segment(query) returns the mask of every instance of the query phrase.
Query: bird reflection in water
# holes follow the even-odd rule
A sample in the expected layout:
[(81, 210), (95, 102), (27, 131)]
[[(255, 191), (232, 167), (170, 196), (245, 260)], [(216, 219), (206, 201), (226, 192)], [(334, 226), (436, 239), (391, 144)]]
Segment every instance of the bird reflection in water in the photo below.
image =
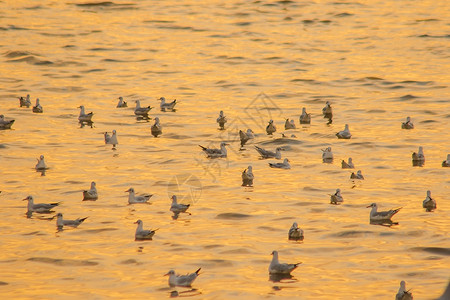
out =
[(89, 121), (79, 121), (80, 127), (80, 128), (84, 128), (85, 126), (89, 126), (89, 127), (93, 128), (93, 123), (95, 122)]
[[(286, 283), (293, 283), (298, 281), (293, 275), (289, 274), (269, 274), (269, 281), (275, 282)], [(281, 289), (280, 287), (277, 288)], [(275, 290), (275, 285), (274, 288)]]
[(170, 292), (170, 298), (183, 297), (191, 297), (203, 294), (197, 289), (189, 289), (191, 290), (183, 291), (180, 292), (176, 290)]

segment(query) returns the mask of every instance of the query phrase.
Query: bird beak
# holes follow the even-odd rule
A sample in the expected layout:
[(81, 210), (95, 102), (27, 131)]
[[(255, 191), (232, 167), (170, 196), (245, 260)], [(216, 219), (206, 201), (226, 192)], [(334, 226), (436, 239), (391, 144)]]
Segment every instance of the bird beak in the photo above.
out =
[(124, 192), (129, 192), (131, 190), (129, 189)]
[(168, 273), (167, 273), (162, 276), (168, 276), (170, 274)]
[(365, 208), (373, 207), (372, 206), (372, 205), (370, 205)]
[(28, 200), (28, 198), (24, 198), (24, 199), (21, 200), (23, 201)]
[(135, 224), (139, 223), (137, 222), (137, 221), (133, 223)]

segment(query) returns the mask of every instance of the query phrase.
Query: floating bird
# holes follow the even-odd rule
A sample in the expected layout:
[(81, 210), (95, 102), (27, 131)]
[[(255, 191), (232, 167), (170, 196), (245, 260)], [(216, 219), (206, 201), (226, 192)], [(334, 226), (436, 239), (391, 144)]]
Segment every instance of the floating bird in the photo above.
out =
[(166, 101), (165, 97), (159, 97), (161, 98), (157, 99), (161, 101), (160, 106), (161, 111), (166, 111), (166, 109), (172, 110), (173, 111), (176, 104), (177, 104), (176, 100), (175, 98), (172, 102), (166, 103)]
[(10, 129), (13, 124), (16, 121), (14, 120), (5, 120), (4, 115), (0, 115), (0, 129)]
[(289, 274), (301, 264), (301, 261), (300, 263), (292, 264), (283, 263), (279, 263), (278, 257), (278, 253), (277, 251), (273, 251), (272, 253), (273, 257), (268, 269), (269, 270), (269, 274)]
[(19, 101), (20, 107), (26, 106), (28, 109), (31, 105), (30, 95), (28, 93), (26, 97), (27, 98), (21, 97), (19, 97)]
[(290, 169), (291, 167), (289, 163), (289, 161), (286, 157), (282, 163), (269, 163), (269, 166), (273, 168)]
[(276, 127), (273, 123), (273, 119), (272, 121), (271, 119), (266, 127), (266, 131), (268, 135), (272, 135), (275, 131), (276, 133)]
[(447, 159), (442, 162), (442, 167), (450, 167), (450, 154), (447, 154)]
[(151, 127), (151, 134), (155, 137), (157, 137), (162, 134), (162, 127), (160, 123), (159, 117), (157, 117), (155, 118), (155, 122)]
[(304, 240), (304, 234), (303, 230), (299, 228), (297, 223), (295, 221), (289, 230), (288, 235), (288, 239), (291, 240), (301, 241)]
[(184, 275), (177, 275), (174, 270), (171, 270), (166, 274), (163, 276), (169, 276), (169, 278), (168, 282), (170, 287), (180, 286), (183, 287), (190, 287), (194, 281), (199, 275), (199, 271), (202, 269), (200, 267), (198, 270), (193, 273)]
[(348, 162), (345, 162), (345, 160), (342, 160), (341, 165), (342, 165), (342, 169), (353, 169), (354, 167), (354, 163), (353, 165), (352, 159), (350, 156), (348, 159)]
[(411, 121), (410, 117), (409, 116), (406, 118), (406, 122), (402, 122), (401, 128), (404, 129), (412, 129), (414, 128), (414, 124)]
[(361, 170), (358, 170), (356, 174), (353, 171), (351, 175), (350, 174), (350, 179), (357, 179), (364, 180), (364, 176), (362, 174)]
[(253, 182), (254, 176), (252, 172), (252, 167), (250, 164), (247, 169), (245, 169), (242, 173), (242, 186), (253, 186)]
[(326, 101), (326, 105), (322, 110), (322, 111), (324, 118), (332, 118), (332, 108), (329, 101)]
[(435, 300), (449, 300), (450, 298), (450, 280), (446, 288), (441, 296), (437, 299)]
[(331, 147), (327, 147), (326, 149), (322, 149), (322, 158), (324, 162), (328, 162), (333, 160), (333, 155)]
[(93, 111), (87, 114), (85, 112), (85, 107), (82, 105), (77, 108), (80, 108), (80, 114), (78, 118), (79, 122), (92, 122)]
[(373, 222), (377, 223), (382, 222), (392, 222), (391, 219), (396, 213), (398, 213), (401, 208), (385, 211), (378, 212), (377, 209), (378, 207), (376, 203), (372, 203), (366, 208), (372, 207), (370, 214), (370, 221)]
[(172, 202), (170, 210), (171, 211), (175, 214), (180, 214), (178, 213), (186, 212), (186, 211), (190, 206), (190, 204), (181, 204), (177, 203), (177, 198), (174, 194), (172, 197)]
[(413, 166), (423, 166), (423, 165), (425, 161), (425, 157), (423, 151), (423, 147), (421, 146), (419, 146), (418, 153), (414, 152), (412, 154), (412, 160)]
[(350, 139), (352, 135), (351, 134), (349, 130), (349, 128), (348, 124), (345, 124), (345, 129), (343, 131), (339, 131), (336, 135), (339, 139)]
[(128, 201), (129, 204), (143, 203), (147, 203), (152, 196), (153, 196), (153, 194), (135, 195), (135, 191), (134, 188), (130, 187), (127, 191), (124, 192), (129, 192)]
[(250, 129), (248, 129), (247, 132), (245, 132), (241, 130), (239, 130), (240, 141), (241, 143), (241, 147), (243, 147), (246, 143), (248, 141), (251, 139), (254, 139), (254, 134), (252, 130)]
[(335, 194), (332, 194), (330, 198), (330, 203), (333, 204), (338, 204), (343, 202), (343, 198), (340, 192), (341, 191), (338, 187), (338, 190), (337, 188)]
[(59, 205), (59, 203), (40, 203), (34, 204), (34, 200), (32, 195), (29, 196), (22, 200), (24, 201), (26, 200), (28, 201), (27, 212), (29, 213), (33, 212), (42, 213), (50, 213), (53, 208)]
[(36, 101), (36, 105), (32, 107), (32, 112), (35, 113), (43, 113), (43, 109), (41, 105), (40, 106), (39, 98), (37, 98)]
[(227, 156), (227, 150), (225, 146), (230, 145), (224, 142), (221, 142), (220, 147), (220, 149), (210, 148), (202, 147), (204, 146), (199, 145), (202, 149), (207, 155), (207, 157), (212, 158), (228, 157)]
[(127, 102), (123, 100), (123, 97), (119, 97), (118, 99), (119, 99), (117, 106), (115, 107), (120, 108), (128, 107)]
[(310, 124), (311, 122), (311, 114), (310, 114), (306, 112), (306, 108), (304, 106), (302, 109), (302, 115), (301, 113), (299, 120), (301, 125), (302, 124)]
[(47, 166), (44, 159), (44, 155), (40, 155), (40, 158), (37, 159), (38, 162), (35, 167), (36, 170), (43, 170), (47, 169)]
[(77, 227), (87, 219), (89, 217), (82, 218), (78, 218), (74, 220), (64, 220), (63, 218), (63, 214), (61, 213), (56, 214), (57, 218), (56, 224), (58, 228), (58, 229), (62, 229), (65, 226)]
[(133, 224), (138, 224), (135, 234), (135, 240), (151, 240), (155, 233), (157, 229), (155, 230), (144, 230), (143, 227), (143, 222), (142, 220), (138, 220)]
[(219, 114), (219, 116), (216, 121), (219, 125), (221, 130), (224, 130), (225, 129), (224, 126), (227, 121), (227, 120), (226, 116), (225, 116), (223, 111), (221, 110)]
[(83, 201), (88, 200), (96, 200), (98, 199), (98, 195), (96, 187), (96, 183), (93, 181), (92, 180), (89, 190), (84, 190), (83, 193)]
[(152, 108), (151, 106), (143, 107), (140, 106), (140, 100), (136, 100), (136, 106), (134, 112), (136, 116), (140, 116), (143, 117), (148, 118), (148, 114), (149, 112)]
[(261, 156), (263, 158), (272, 158), (281, 159), (281, 153), (280, 151), (284, 149), (280, 147), (277, 147), (275, 152), (266, 150), (260, 147), (256, 146), (255, 147), (255, 148)]
[(289, 122), (289, 119), (286, 119), (285, 126), (285, 130), (292, 129), (296, 129), (296, 127), (294, 121), (295, 120), (290, 120)]
[(396, 299), (394, 300), (413, 300), (413, 297), (411, 292), (406, 290), (406, 285), (405, 281), (401, 281), (400, 283), (400, 287), (397, 294), (396, 295)]
[(430, 212), (436, 209), (436, 201), (432, 198), (431, 197), (431, 191), (429, 190), (428, 189), (426, 198), (423, 202), (423, 208), (426, 208), (426, 211), (429, 212)]
[(117, 144), (118, 146), (118, 142), (116, 130), (114, 130), (113, 129), (111, 137), (108, 133), (109, 132), (105, 132), (104, 135), (105, 144), (109, 144), (113, 145), (113, 150)]

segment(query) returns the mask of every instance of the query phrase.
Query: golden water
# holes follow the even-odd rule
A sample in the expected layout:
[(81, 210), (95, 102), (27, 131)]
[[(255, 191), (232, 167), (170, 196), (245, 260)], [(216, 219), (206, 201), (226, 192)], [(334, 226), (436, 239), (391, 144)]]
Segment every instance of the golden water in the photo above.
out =
[[(401, 280), (405, 280), (417, 300), (438, 298), (449, 280), (450, 170), (440, 165), (450, 151), (449, 54), (448, 1), (199, 1), (117, 1), (87, 6), (85, 1), (15, 1), (0, 2), (0, 113), (16, 121), (11, 130), (0, 131), (0, 154), (2, 166), (0, 225), (2, 236), (0, 247), (0, 293), (3, 299), (158, 299), (171, 296), (165, 275), (171, 268), (182, 274), (203, 268), (193, 286), (196, 290), (177, 288), (180, 294), (201, 299), (258, 299), (275, 297), (309, 299), (393, 299)], [(56, 210), (69, 219), (90, 216), (79, 228), (57, 232), (52, 215), (25, 216), (27, 195), (33, 195), (36, 202), (63, 202)], [(156, 107), (160, 96), (179, 101), (176, 112), (151, 111), (150, 117), (159, 116), (164, 129), (161, 137), (150, 136), (150, 122), (137, 121), (133, 114), (134, 100)], [(272, 250), (279, 250), (281, 262), (303, 262), (290, 281), (270, 282), (267, 270)], [(269, 149), (284, 146), (283, 156), (291, 160), (292, 170), (271, 169), (256, 153), (253, 143)], [(392, 228), (370, 225), (368, 204), (377, 202), (381, 210), (404, 207), (393, 219), (400, 223)], [(224, 140), (230, 143), (227, 159), (208, 160), (197, 145), (217, 146)], [(191, 204), (190, 214), (171, 219), (169, 195), (175, 193)], [(146, 228), (160, 228), (152, 241), (134, 242), (135, 220), (142, 219)], [(139, 193), (154, 193), (151, 205), (128, 205), (125, 190), (132, 186)], [(350, 171), (340, 169), (340, 160), (351, 157), (367, 179), (356, 183), (349, 180)], [(45, 111), (40, 115), (19, 107), (17, 97), (30, 94), (33, 102), (38, 96)], [(306, 231), (304, 243), (288, 242), (286, 233), (294, 220)], [(77, 119), (80, 104), (94, 112), (93, 127), (80, 128)], [(253, 188), (241, 188), (240, 173), (251, 163), (256, 178)], [(240, 152), (237, 131), (252, 128), (258, 136)], [(82, 192), (91, 182), (96, 180), (100, 198), (95, 202), (82, 202)], [(423, 145), (426, 158), (425, 167), (411, 167), (411, 153)], [(103, 132), (117, 129), (119, 142), (116, 151), (103, 143)], [(421, 205), (429, 189), (439, 208), (433, 213), (425, 213)], [(320, 111), (328, 99), (334, 108), (333, 124), (327, 125)], [(296, 138), (281, 138), (285, 118), (293, 118), (299, 129), (287, 132)], [(328, 196), (338, 187), (343, 191), (344, 205), (330, 206)], [(33, 169), (38, 156), (44, 154), (49, 168), (44, 177)], [(304, 105), (312, 115), (311, 126), (298, 126), (298, 117)], [(321, 149), (331, 145), (335, 156), (334, 164), (322, 164)], [(352, 140), (338, 140), (335, 135), (347, 122), (353, 135)], [(229, 119), (226, 131), (219, 131), (215, 120), (222, 109)], [(273, 137), (265, 136), (264, 127), (271, 117), (279, 129)], [(408, 131), (399, 129), (406, 116), (411, 116), (416, 128)], [(130, 108), (115, 109), (118, 96), (124, 96)]]

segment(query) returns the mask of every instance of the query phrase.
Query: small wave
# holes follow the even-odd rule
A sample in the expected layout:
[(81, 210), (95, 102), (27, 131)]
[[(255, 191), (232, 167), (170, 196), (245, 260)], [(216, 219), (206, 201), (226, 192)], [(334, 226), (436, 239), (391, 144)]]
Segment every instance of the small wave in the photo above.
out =
[(62, 266), (94, 266), (99, 264), (99, 263), (87, 260), (83, 260), (65, 259), (58, 259), (46, 257), (32, 257), (26, 260), (29, 261), (39, 262)]
[(434, 35), (436, 36), (432, 35), (424, 34), (423, 35), (419, 35), (418, 37), (423, 38), (450, 38), (450, 34), (444, 35)]
[(6, 282), (0, 281), (0, 286), (7, 285), (9, 284)]
[(356, 238), (363, 237), (368, 234), (372, 234), (374, 232), (370, 231), (363, 231), (351, 230), (347, 230), (349, 231), (344, 231), (336, 233), (331, 235), (332, 237), (345, 238)]
[(237, 220), (251, 217), (251, 215), (244, 214), (238, 213), (223, 213), (218, 215), (217, 214), (216, 218), (221, 219)]
[(6, 30), (4, 31), (9, 30), (30, 30), (30, 29), (22, 27), (18, 27), (13, 25), (9, 25), (8, 27), (0, 27), (0, 30)]
[(117, 228), (101, 228), (99, 229), (94, 229), (84, 230), (83, 233), (95, 234), (103, 232), (114, 231), (119, 229)]
[(401, 100), (408, 100), (418, 98), (420, 97), (416, 96), (413, 95), (408, 94), (400, 97), (398, 98)]
[(344, 13), (340, 13), (335, 15), (337, 17), (347, 17), (354, 16), (354, 14), (345, 12)]
[(13, 62), (11, 63), (18, 62), (25, 62), (29, 64), (36, 65), (50, 65), (55, 64), (51, 61), (45, 60), (40, 60), (35, 57), (31, 55), (20, 58), (8, 60), (7, 62)]
[(120, 264), (126, 264), (124, 265), (131, 264), (140, 265), (143, 263), (136, 261), (138, 260), (132, 259), (126, 259), (128, 260), (121, 261)]
[(413, 247), (415, 248), (411, 248), (411, 250), (418, 251), (422, 251), (440, 255), (450, 256), (450, 248), (432, 247)]

